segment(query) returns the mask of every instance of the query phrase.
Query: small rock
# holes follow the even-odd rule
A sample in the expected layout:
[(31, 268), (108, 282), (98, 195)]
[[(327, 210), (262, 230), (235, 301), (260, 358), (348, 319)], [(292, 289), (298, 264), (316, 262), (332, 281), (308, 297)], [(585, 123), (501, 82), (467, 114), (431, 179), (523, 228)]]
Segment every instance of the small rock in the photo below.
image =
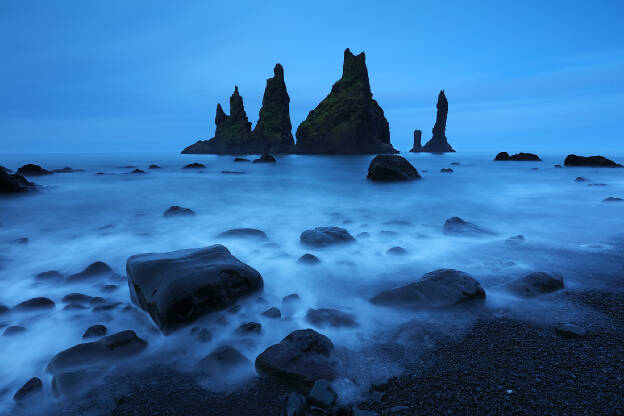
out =
[(250, 162), (250, 160), (245, 158), (236, 157), (235, 159), (234, 157), (234, 162)]
[(509, 237), (509, 238), (505, 240), (505, 244), (513, 246), (523, 244), (526, 240), (524, 236), (522, 235), (514, 235), (516, 236)]
[(522, 297), (534, 297), (539, 295), (553, 292), (564, 288), (564, 283), (563, 278), (560, 274), (556, 273), (551, 274), (543, 272), (535, 272), (513, 281), (504, 286), (511, 292)]
[(33, 377), (20, 388), (13, 396), (13, 400), (17, 402), (23, 402), (30, 399), (43, 393), (43, 385), (41, 380), (37, 377)]
[(355, 240), (347, 230), (337, 227), (316, 227), (315, 229), (304, 231), (300, 236), (301, 243), (308, 246), (317, 247), (326, 247), (331, 245), (349, 243), (355, 242)]
[(569, 338), (582, 338), (586, 336), (586, 331), (583, 327), (570, 323), (561, 323), (555, 328), (555, 332), (560, 335)]
[(49, 270), (51, 271), (42, 272), (36, 275), (35, 278), (39, 280), (46, 280), (59, 279), (63, 278), (63, 274), (59, 272), (54, 270)]
[(194, 216), (196, 215), (194, 211), (190, 209), (175, 205), (176, 206), (171, 206), (165, 211), (163, 215), (164, 217), (185, 216)]
[(13, 242), (16, 244), (27, 244), (29, 243), (29, 239), (25, 237), (20, 237), (22, 238), (15, 239)]
[(83, 304), (90, 303), (94, 298), (91, 296), (79, 293), (71, 293), (69, 294), (64, 296), (61, 301), (64, 303), (81, 304)]
[(16, 311), (28, 311), (48, 309), (52, 309), (56, 306), (54, 302), (48, 298), (44, 297), (36, 297), (20, 303), (13, 308)]
[(493, 235), (494, 233), (462, 219), (458, 217), (452, 217), (447, 219), (443, 226), (443, 231), (445, 234), (460, 235), (472, 236), (487, 235)]
[(3, 333), (3, 336), (12, 336), (21, 334), (27, 331), (26, 327), (20, 326), (8, 326)]
[(108, 293), (116, 291), (119, 287), (120, 286), (116, 285), (108, 284), (110, 285), (106, 285), (102, 286), (101, 291), (104, 293)]
[(253, 160), (253, 163), (274, 163), (277, 161), (276, 160), (272, 155), (268, 153), (264, 153), (258, 158)]
[(449, 168), (443, 168), (439, 171), (442, 173), (453, 173), (454, 171), (453, 169)]
[(624, 199), (617, 197), (609, 197), (605, 199), (604, 198), (603, 202), (620, 202), (624, 201)]
[(306, 321), (318, 327), (353, 327), (358, 326), (354, 315), (335, 309), (309, 309), (306, 315)]
[(312, 254), (308, 253), (307, 253), (303, 255), (298, 259), (298, 263), (306, 264), (311, 265), (320, 263), (320, 261), (317, 257)]
[(131, 171), (131, 174), (144, 174), (145, 172), (143, 170), (139, 169), (133, 169), (135, 170)]
[(408, 253), (404, 248), (399, 246), (397, 246), (390, 248), (385, 254), (398, 256), (405, 255)]
[(150, 166), (149, 164), (149, 169), (160, 169), (161, 167), (155, 164), (151, 164)]
[(226, 170), (222, 170), (221, 173), (224, 174), (245, 174), (245, 172), (241, 171), (234, 171)]
[(213, 351), (196, 364), (196, 368), (206, 373), (221, 376), (230, 372), (235, 368), (247, 367), (251, 367), (251, 362), (238, 351), (230, 346), (222, 346)]
[(333, 389), (328, 381), (324, 379), (318, 379), (314, 384), (308, 398), (309, 404), (317, 406), (323, 408), (328, 408), (334, 404), (337, 398), (337, 395)]
[(235, 332), (240, 335), (255, 334), (260, 334), (262, 331), (262, 327), (260, 323), (254, 322), (246, 322), (248, 323), (244, 323), (237, 328)]
[(225, 238), (245, 238), (261, 240), (269, 240), (265, 232), (261, 230), (252, 228), (238, 228), (236, 229), (231, 229), (221, 233), (216, 237)]
[(394, 413), (403, 412), (401, 411), (409, 410), (409, 407), (407, 406), (399, 405), (391, 408), (390, 411)]
[(198, 163), (193, 163), (191, 164), (185, 165), (183, 169), (202, 169), (206, 168), (206, 166), (202, 164)]
[(263, 316), (270, 318), (278, 319), (281, 318), (281, 314), (280, 310), (276, 307), (271, 307), (271, 308), (263, 312), (262, 315)]
[(109, 265), (103, 262), (99, 261), (90, 265), (82, 271), (78, 273), (71, 275), (66, 278), (67, 281), (76, 281), (88, 279), (98, 277), (111, 277), (113, 274), (113, 272)]
[(370, 234), (367, 232), (361, 232), (356, 235), (356, 237), (357, 239), (370, 238)]
[(298, 294), (291, 294), (286, 296), (282, 299), (282, 303), (285, 304), (297, 303), (301, 301), (301, 300)]
[(107, 328), (103, 325), (97, 324), (99, 325), (94, 325), (89, 327), (85, 332), (82, 337), (84, 339), (98, 337), (105, 336), (107, 333)]
[(578, 176), (580, 177), (576, 177), (575, 182), (585, 182), (589, 180), (584, 177)]

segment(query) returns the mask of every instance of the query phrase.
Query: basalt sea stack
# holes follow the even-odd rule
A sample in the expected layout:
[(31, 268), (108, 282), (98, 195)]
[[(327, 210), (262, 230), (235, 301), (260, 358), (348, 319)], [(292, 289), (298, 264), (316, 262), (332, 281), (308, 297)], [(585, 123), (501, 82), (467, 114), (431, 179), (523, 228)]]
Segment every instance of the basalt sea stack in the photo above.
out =
[(416, 130), (414, 133), (414, 147), (409, 151), (414, 152), (429, 152), (433, 153), (456, 152), (449, 143), (445, 134), (448, 111), (448, 102), (443, 89), (441, 90), (438, 97), (436, 122), (432, 130), (432, 138), (423, 146), (421, 146), (420, 130)]
[(354, 56), (348, 48), (344, 53), (343, 73), (341, 79), (334, 84), (330, 93), (307, 117), (299, 126), (296, 133), (297, 139), (296, 152), (306, 154), (364, 154), (397, 153), (390, 143), (390, 136), (389, 125), (382, 109), (372, 97), (369, 81), (364, 52)]

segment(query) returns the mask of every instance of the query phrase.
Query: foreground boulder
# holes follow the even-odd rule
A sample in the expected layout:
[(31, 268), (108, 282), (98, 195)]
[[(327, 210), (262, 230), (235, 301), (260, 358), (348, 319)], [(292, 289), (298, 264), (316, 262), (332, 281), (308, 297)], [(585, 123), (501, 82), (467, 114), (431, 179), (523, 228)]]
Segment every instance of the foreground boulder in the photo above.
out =
[(443, 232), (450, 235), (471, 236), (476, 236), (491, 235), (495, 234), (492, 231), (485, 229), (470, 222), (464, 220), (459, 217), (451, 217), (444, 222), (443, 228)]
[(309, 113), (307, 117), (298, 127), (296, 133), (297, 138), (296, 153), (313, 154), (362, 154), (397, 153), (390, 143), (390, 136), (389, 125), (382, 109), (374, 99), (370, 87), (364, 52), (354, 56), (347, 48), (344, 52), (343, 72), (341, 79), (334, 84), (328, 96), (314, 109)]
[(286, 382), (299, 383), (311, 386), (317, 380), (322, 379), (333, 380), (336, 376), (335, 364), (330, 357), (334, 347), (331, 341), (326, 336), (322, 335), (311, 329), (293, 331), (278, 344), (273, 345), (268, 348), (256, 358), (255, 365), (257, 370), (260, 374), (275, 377)]
[(53, 173), (41, 167), (41, 166), (33, 164), (26, 164), (19, 168), (16, 173), (19, 175), (28, 176), (36, 176), (49, 175)]
[(525, 297), (532, 297), (553, 292), (564, 288), (564, 283), (563, 278), (560, 274), (556, 273), (551, 274), (543, 272), (535, 272), (513, 281), (504, 286), (508, 291), (518, 296)]
[(132, 300), (148, 313), (163, 333), (169, 333), (180, 327), (190, 324), (204, 314), (224, 309), (235, 304), (238, 299), (263, 289), (263, 279), (255, 269), (241, 262), (230, 253), (227, 248), (221, 245), (214, 245), (205, 248), (180, 250), (166, 253), (154, 253), (134, 255), (128, 258), (126, 268)]
[(567, 166), (581, 166), (604, 167), (622, 167), (622, 165), (618, 164), (613, 161), (602, 156), (591, 156), (587, 157), (570, 154), (565, 158), (564, 165)]
[(94, 366), (108, 366), (117, 362), (135, 355), (143, 351), (147, 346), (147, 342), (137, 336), (135, 332), (131, 330), (126, 330), (104, 337), (97, 341), (78, 344), (55, 355), (48, 364), (47, 371), (53, 374), (75, 371)]
[(440, 269), (424, 274), (421, 279), (413, 283), (393, 289), (383, 291), (370, 300), (375, 304), (392, 306), (425, 307), (448, 307), (474, 300), (483, 300), (486, 295), (484, 290), (476, 279), (467, 273), (453, 269)]
[(538, 155), (530, 153), (521, 152), (510, 156), (507, 152), (501, 152), (496, 155), (494, 160), (497, 161), (541, 161)]
[(35, 184), (27, 180), (22, 176), (18, 174), (10, 174), (4, 170), (0, 170), (0, 194), (22, 193), (36, 189)]
[(455, 152), (455, 151), (448, 142), (445, 132), (448, 112), (448, 101), (443, 90), (441, 90), (438, 97), (436, 121), (432, 131), (432, 138), (423, 146), (420, 145), (420, 133), (419, 129), (414, 132), (414, 146), (409, 152), (427, 152), (436, 153)]
[(326, 247), (331, 245), (356, 242), (355, 240), (347, 230), (339, 227), (316, 227), (315, 229), (304, 231), (300, 236), (301, 243), (307, 246), (314, 247)]
[(395, 155), (377, 155), (371, 162), (368, 169), (367, 179), (375, 181), (405, 181), (419, 179), (420, 176), (417, 170), (403, 157)]

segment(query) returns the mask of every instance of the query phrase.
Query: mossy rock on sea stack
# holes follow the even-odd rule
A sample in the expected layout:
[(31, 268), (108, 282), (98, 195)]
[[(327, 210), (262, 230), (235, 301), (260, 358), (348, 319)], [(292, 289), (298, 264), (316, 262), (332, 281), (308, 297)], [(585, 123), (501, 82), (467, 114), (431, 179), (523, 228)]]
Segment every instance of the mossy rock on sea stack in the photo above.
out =
[(389, 125), (382, 109), (373, 98), (370, 87), (364, 52), (354, 56), (348, 48), (344, 53), (343, 73), (341, 79), (334, 84), (330, 93), (307, 117), (299, 126), (296, 133), (297, 139), (296, 152), (304, 154), (364, 154), (397, 153), (390, 143), (390, 136)]

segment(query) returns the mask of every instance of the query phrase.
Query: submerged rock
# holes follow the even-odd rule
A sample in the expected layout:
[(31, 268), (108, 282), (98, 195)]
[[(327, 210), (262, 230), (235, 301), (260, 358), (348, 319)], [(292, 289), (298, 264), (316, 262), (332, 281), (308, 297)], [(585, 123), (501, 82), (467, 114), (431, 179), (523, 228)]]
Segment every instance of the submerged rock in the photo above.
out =
[(196, 215), (194, 211), (188, 208), (180, 207), (182, 206), (170, 206), (163, 214), (164, 217), (187, 216), (194, 216)]
[(71, 293), (66, 295), (62, 298), (62, 302), (64, 303), (77, 304), (90, 304), (94, 299), (96, 299), (91, 296), (80, 293)]
[(349, 313), (334, 309), (309, 309), (306, 315), (306, 321), (315, 326), (323, 328), (326, 327), (355, 327), (358, 325), (354, 315)]
[(47, 371), (53, 374), (79, 370), (86, 367), (108, 365), (135, 355), (143, 351), (147, 346), (147, 342), (137, 336), (135, 332), (131, 330), (125, 330), (105, 337), (97, 341), (79, 344), (60, 352), (54, 356), (48, 364)]
[(93, 263), (86, 268), (82, 271), (71, 275), (66, 278), (67, 281), (77, 281), (95, 278), (98, 277), (111, 277), (115, 274), (108, 264), (98, 261)]
[(512, 246), (514, 246), (522, 244), (526, 241), (525, 237), (522, 235), (517, 235), (510, 237), (505, 240), (505, 244)]
[(205, 343), (209, 342), (212, 338), (212, 334), (209, 329), (202, 327), (196, 326), (191, 329), (190, 333), (200, 342)]
[(606, 158), (602, 156), (591, 156), (587, 157), (571, 154), (566, 157), (564, 164), (566, 166), (581, 166), (604, 167), (622, 167), (622, 165), (618, 164), (613, 161)]
[(251, 362), (237, 350), (230, 346), (222, 346), (213, 351), (196, 364), (196, 369), (203, 372), (217, 376), (221, 376), (231, 372), (236, 369), (245, 368), (251, 368)]
[(13, 400), (17, 402), (24, 402), (33, 399), (37, 398), (43, 395), (43, 384), (40, 378), (36, 377), (33, 377), (24, 384), (13, 396)]
[(368, 169), (367, 179), (375, 181), (407, 181), (421, 178), (418, 172), (404, 157), (394, 155), (377, 155), (371, 162)]
[(188, 164), (182, 169), (203, 169), (207, 167), (203, 164), (195, 162), (195, 163)]
[(496, 161), (542, 161), (537, 155), (530, 153), (525, 153), (521, 152), (510, 156), (507, 152), (501, 152), (493, 159)]
[(27, 331), (27, 330), (24, 326), (11, 325), (6, 328), (3, 333), (3, 336), (12, 336), (21, 334)]
[(624, 200), (624, 199), (617, 197), (608, 197), (603, 200), (603, 202), (623, 202)]
[(439, 171), (442, 173), (452, 173), (455, 171), (451, 168), (443, 168)]
[(33, 164), (26, 164), (19, 168), (16, 173), (19, 175), (28, 176), (36, 176), (49, 175), (53, 173), (41, 167), (41, 166)]
[(575, 182), (584, 182), (588, 181), (588, 179), (584, 177), (578, 176), (580, 177), (576, 177)]
[(258, 229), (248, 228), (240, 228), (236, 229), (231, 229), (221, 233), (216, 237), (225, 238), (244, 238), (260, 240), (268, 240), (268, 238), (264, 231)]
[(560, 323), (555, 329), (556, 333), (564, 337), (571, 338), (582, 338), (586, 336), (586, 330), (582, 327), (574, 324), (568, 323)]
[(303, 255), (298, 259), (298, 263), (307, 264), (309, 265), (318, 264), (321, 262), (318, 258), (312, 254), (308, 253), (307, 253)]
[(131, 174), (142, 174), (146, 173), (142, 170), (137, 168), (132, 171), (131, 170)]
[(408, 252), (404, 248), (399, 246), (395, 246), (387, 250), (386, 254), (391, 255), (399, 256), (406, 255)]
[(397, 153), (390, 143), (390, 136), (389, 125), (380, 106), (372, 97), (364, 52), (354, 56), (347, 48), (344, 53), (344, 60), (342, 77), (334, 84), (330, 93), (307, 117), (298, 127), (296, 133), (297, 138), (296, 153), (315, 154), (362, 154)]
[(322, 335), (311, 329), (293, 331), (278, 344), (273, 345), (268, 348), (256, 358), (255, 365), (259, 374), (274, 377), (286, 382), (300, 383), (311, 386), (316, 380), (322, 379), (333, 380), (336, 376), (336, 365), (331, 358), (331, 354), (334, 348), (333, 344), (326, 336)]
[(11, 174), (3, 170), (0, 170), (0, 194), (4, 194), (19, 193), (31, 191), (36, 189), (35, 184), (27, 180), (22, 176), (18, 174)]
[(438, 97), (436, 121), (432, 131), (432, 137), (424, 146), (416, 147), (416, 139), (414, 143), (414, 147), (409, 151), (414, 152), (429, 152), (434, 153), (455, 152), (455, 151), (448, 142), (445, 132), (448, 112), (448, 101), (443, 90), (441, 90)]
[(451, 217), (444, 222), (443, 229), (444, 234), (470, 236), (489, 235), (493, 235), (494, 233), (470, 222), (464, 220), (458, 217)]
[(50, 299), (46, 297), (36, 297), (31, 299), (24, 301), (14, 307), (13, 310), (18, 311), (29, 311), (51, 309), (55, 309), (55, 303)]
[(315, 229), (304, 231), (300, 236), (301, 243), (307, 246), (316, 247), (326, 247), (331, 245), (356, 242), (355, 240), (347, 230), (337, 227), (316, 227)]
[(99, 325), (94, 325), (88, 328), (85, 332), (82, 337), (83, 339), (99, 337), (105, 336), (107, 332), (107, 328), (103, 325), (97, 324)]
[(467, 273), (452, 269), (438, 269), (423, 275), (421, 279), (413, 283), (397, 288), (383, 291), (370, 300), (376, 304), (392, 306), (427, 307), (448, 307), (469, 301), (485, 299), (486, 295), (484, 290), (476, 279)]
[(253, 163), (275, 163), (276, 161), (276, 159), (272, 155), (268, 153), (264, 153), (258, 158), (253, 160)]
[(532, 297), (553, 292), (564, 288), (563, 276), (557, 273), (550, 274), (543, 272), (535, 272), (513, 281), (504, 286), (506, 289), (516, 295), (523, 297)]
[(271, 307), (271, 308), (263, 312), (261, 315), (269, 318), (277, 319), (281, 318), (281, 311), (276, 307)]
[(49, 270), (51, 271), (41, 272), (34, 277), (38, 280), (48, 280), (61, 279), (63, 278), (63, 274), (59, 272), (54, 270)]
[(263, 279), (255, 269), (241, 262), (230, 253), (227, 248), (221, 245), (215, 245), (204, 248), (180, 250), (166, 253), (154, 253), (134, 255), (128, 258), (126, 267), (132, 300), (149, 313), (153, 320), (163, 333), (169, 333), (182, 326), (188, 325), (204, 314), (224, 309), (235, 304), (241, 298), (261, 290), (263, 286)]
[(262, 331), (262, 326), (260, 323), (256, 322), (247, 322), (242, 324), (236, 329), (235, 333), (239, 335), (256, 334), (260, 334)]
[(245, 158), (236, 157), (233, 161), (236, 162), (250, 162), (250, 160)]

